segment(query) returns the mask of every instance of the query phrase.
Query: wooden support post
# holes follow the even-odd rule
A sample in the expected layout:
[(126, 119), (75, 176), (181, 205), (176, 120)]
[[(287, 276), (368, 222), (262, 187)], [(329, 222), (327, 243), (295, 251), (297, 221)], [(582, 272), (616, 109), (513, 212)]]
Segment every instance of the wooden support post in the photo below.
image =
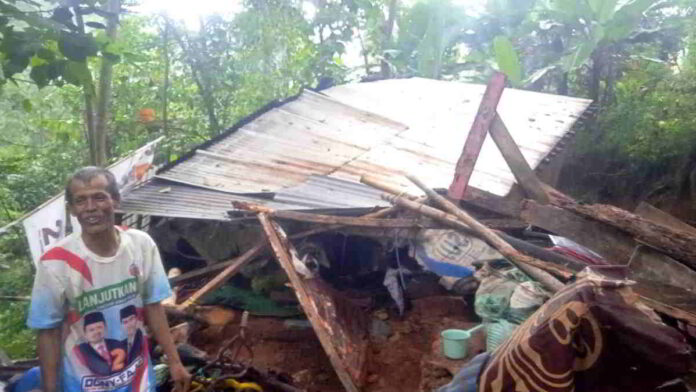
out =
[(459, 200), (463, 199), (469, 181), (479, 154), (490, 126), (496, 114), (496, 109), (502, 95), (506, 80), (505, 75), (501, 73), (497, 72), (492, 77), (487, 87), (475, 118), (464, 145), (462, 153), (456, 165), (454, 178), (449, 190), (448, 195), (453, 199)]
[(549, 198), (542, 183), (539, 179), (522, 154), (518, 146), (510, 134), (504, 123), (497, 113), (489, 130), (491, 136), (512, 172), (517, 182), (527, 195), (542, 204), (549, 204)]
[(348, 392), (358, 392), (358, 388), (340, 358), (333, 344), (331, 337), (326, 333), (322, 324), (322, 320), (315, 307), (311, 306), (305, 306), (305, 304), (312, 304), (311, 298), (307, 292), (300, 277), (294, 268), (290, 252), (287, 238), (281, 238), (281, 237), (266, 213), (259, 213), (258, 218), (274, 253), (276, 257), (287, 274), (301, 304), (302, 304), (307, 316), (310, 321), (338, 376), (344, 386)]

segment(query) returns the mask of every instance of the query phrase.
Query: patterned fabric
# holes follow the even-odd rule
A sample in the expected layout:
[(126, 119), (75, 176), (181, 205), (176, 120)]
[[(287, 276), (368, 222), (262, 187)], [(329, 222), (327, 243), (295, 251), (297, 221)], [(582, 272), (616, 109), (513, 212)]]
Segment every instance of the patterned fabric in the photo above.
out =
[(641, 305), (637, 296), (630, 287), (630, 281), (607, 279), (588, 271), (584, 277), (560, 291), (519, 327), (511, 337), (495, 351), (489, 363), (481, 373), (478, 386), (478, 392), (530, 392), (537, 391), (554, 392), (651, 391), (664, 382), (686, 372), (690, 365), (690, 348), (681, 334), (661, 322), (655, 313)]
[[(116, 255), (106, 258), (95, 254), (88, 249), (79, 234), (72, 234), (61, 241), (41, 257), (36, 274), (27, 324), (33, 329), (47, 329), (63, 327), (61, 372), (61, 392), (104, 392), (108, 391), (139, 392), (155, 391), (155, 381), (147, 341), (143, 335), (144, 305), (160, 302), (172, 294), (155, 242), (146, 233), (136, 230), (118, 228), (121, 242)], [(129, 349), (128, 341), (134, 342)]]

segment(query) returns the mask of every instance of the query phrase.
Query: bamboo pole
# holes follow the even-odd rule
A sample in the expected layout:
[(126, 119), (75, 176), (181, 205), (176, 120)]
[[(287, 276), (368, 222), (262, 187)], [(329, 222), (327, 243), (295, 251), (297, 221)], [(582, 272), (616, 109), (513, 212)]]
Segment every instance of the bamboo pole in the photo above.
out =
[[(564, 285), (547, 271), (553, 271), (554, 273), (567, 279), (571, 278), (572, 274), (565, 269), (555, 265), (541, 261), (518, 252), (512, 248), (512, 254), (508, 250), (502, 251), (493, 244), (489, 242), (489, 244), (493, 246), (514, 265), (534, 279), (538, 281), (548, 289), (553, 292), (560, 290)], [(383, 195), (384, 199), (390, 201), (403, 207), (420, 213), (448, 224), (455, 228), (470, 234), (480, 237), (483, 236), (464, 223), (458, 220), (456, 216), (444, 212), (432, 207), (397, 196)]]

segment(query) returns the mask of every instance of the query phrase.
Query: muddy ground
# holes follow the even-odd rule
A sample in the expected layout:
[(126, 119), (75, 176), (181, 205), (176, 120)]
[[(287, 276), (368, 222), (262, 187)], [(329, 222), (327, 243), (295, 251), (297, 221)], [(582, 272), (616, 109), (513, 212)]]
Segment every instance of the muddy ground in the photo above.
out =
[[(472, 342), (468, 357), (462, 360), (449, 360), (442, 355), (440, 331), (451, 328), (470, 328), (477, 324), (473, 310), (460, 297), (435, 296), (413, 300), (411, 309), (401, 319), (393, 310), (377, 309), (371, 313), (376, 326), (370, 336), (370, 343), (364, 392), (406, 392), (429, 391), (450, 381), (453, 374), (471, 357), (485, 348), (485, 340), (482, 333), (477, 333)], [(251, 317), (249, 324), (249, 338), (254, 352), (253, 363), (256, 368), (283, 373), (291, 376), (297, 386), (305, 389), (309, 392), (344, 392), (343, 388), (313, 330), (307, 327), (287, 328), (283, 319)], [(192, 336), (192, 343), (214, 354), (223, 342), (238, 333), (239, 312), (232, 310), (218, 310), (214, 317), (222, 323), (229, 322), (225, 327), (211, 327)]]

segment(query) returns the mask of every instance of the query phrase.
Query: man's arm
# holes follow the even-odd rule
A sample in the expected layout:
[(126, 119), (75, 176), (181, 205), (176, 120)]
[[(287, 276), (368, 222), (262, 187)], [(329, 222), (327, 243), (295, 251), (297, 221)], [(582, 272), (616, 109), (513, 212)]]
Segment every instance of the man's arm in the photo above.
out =
[(43, 387), (42, 392), (55, 392), (59, 390), (58, 385), (58, 377), (60, 358), (61, 332), (61, 327), (49, 329), (42, 329), (38, 331), (38, 349), (41, 371)]
[(145, 305), (145, 316), (147, 324), (169, 360), (169, 367), (171, 376), (175, 384), (175, 391), (180, 392), (184, 392), (188, 391), (190, 384), (191, 376), (184, 367), (177, 352), (169, 327), (164, 309), (159, 302)]

